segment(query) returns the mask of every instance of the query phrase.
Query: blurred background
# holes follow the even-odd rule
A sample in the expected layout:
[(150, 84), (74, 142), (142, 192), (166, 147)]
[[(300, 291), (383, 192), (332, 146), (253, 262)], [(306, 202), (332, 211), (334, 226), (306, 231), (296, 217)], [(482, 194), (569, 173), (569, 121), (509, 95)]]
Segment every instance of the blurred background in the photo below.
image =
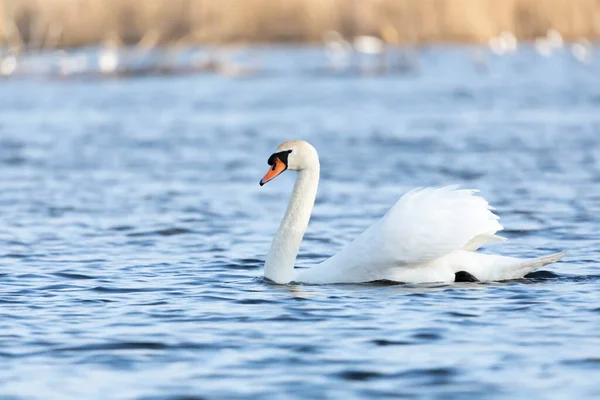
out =
[[(445, 0), (246, 0), (209, 1), (205, 0), (150, 0), (143, 3), (133, 0), (1, 0), (0, 12), (1, 75), (5, 77), (24, 74), (58, 77), (134, 75), (143, 74), (179, 74), (199, 72), (213, 72), (236, 75), (258, 72), (259, 66), (243, 68), (230, 60), (231, 53), (257, 43), (322, 43), (331, 67), (339, 68), (347, 64), (354, 53), (376, 55), (381, 57), (379, 71), (394, 69), (393, 56), (385, 53), (435, 43), (475, 43), (485, 45), (492, 53), (503, 54), (515, 51), (519, 41), (533, 41), (538, 52), (546, 57), (565, 46), (578, 60), (585, 61), (590, 57), (591, 41), (600, 38), (600, 6), (597, 0), (462, 0), (459, 5)], [(477, 55), (477, 62), (483, 62), (484, 55)]]
[[(600, 281), (600, 0), (0, 0), (0, 394), (2, 398), (146, 399), (219, 398), (360, 398), (425, 397), (448, 398), (598, 398), (598, 329)], [(565, 260), (523, 281), (486, 284), (275, 286), (261, 280), (264, 259), (285, 208), (295, 175), (287, 172), (261, 189), (258, 183), (277, 144), (290, 139), (307, 139), (318, 149), (322, 165), (318, 200), (297, 261), (299, 268), (328, 258), (384, 214), (402, 194), (415, 187), (455, 184), (476, 189), (495, 207), (509, 242), (482, 251), (521, 257), (537, 257), (567, 249)]]

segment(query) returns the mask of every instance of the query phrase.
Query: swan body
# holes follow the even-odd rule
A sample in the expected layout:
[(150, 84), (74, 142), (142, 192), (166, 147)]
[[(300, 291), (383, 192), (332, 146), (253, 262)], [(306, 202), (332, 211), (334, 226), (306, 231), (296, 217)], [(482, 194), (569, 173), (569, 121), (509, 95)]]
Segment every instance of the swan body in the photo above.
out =
[(270, 170), (260, 182), (261, 186), (289, 168), (297, 171), (297, 178), (288, 207), (266, 258), (264, 276), (271, 281), (282, 284), (293, 282), (313, 284), (358, 283), (385, 280), (408, 283), (443, 283), (454, 282), (457, 273), (463, 271), (482, 281), (496, 281), (522, 278), (528, 273), (544, 265), (558, 261), (565, 252), (534, 259), (524, 259), (495, 255), (489, 255), (475, 252), (482, 245), (506, 240), (495, 233), (502, 228), (487, 201), (481, 197), (475, 195), (475, 190), (461, 190), (454, 186), (435, 188), (418, 188), (407, 193), (381, 218), (338, 253), (321, 263), (306, 269), (293, 269), (303, 236), (307, 228), (318, 188), (320, 166), (317, 152), (312, 145), (303, 141), (289, 141), (280, 145), (269, 159)]

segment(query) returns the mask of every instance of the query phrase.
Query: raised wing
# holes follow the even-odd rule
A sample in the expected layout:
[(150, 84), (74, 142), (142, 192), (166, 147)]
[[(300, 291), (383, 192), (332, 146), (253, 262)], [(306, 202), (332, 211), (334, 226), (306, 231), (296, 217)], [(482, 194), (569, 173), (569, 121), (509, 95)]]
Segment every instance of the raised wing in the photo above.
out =
[(397, 264), (421, 264), (440, 257), (458, 249), (474, 250), (487, 242), (504, 240), (494, 233), (503, 229), (485, 198), (473, 195), (479, 191), (469, 189), (457, 190), (457, 186), (448, 186), (440, 188), (418, 188), (404, 195), (376, 225), (368, 236), (372, 246), (380, 247), (381, 252), (394, 259)]
[(308, 279), (317, 277), (323, 280), (335, 280), (336, 276), (355, 277), (357, 281), (363, 281), (382, 279), (390, 268), (417, 267), (457, 250), (474, 250), (486, 242), (500, 241), (504, 239), (494, 234), (502, 228), (487, 201), (481, 197), (475, 196), (476, 190), (458, 190), (456, 185), (438, 188), (420, 188), (413, 190), (402, 196), (383, 218), (369, 228), (337, 254), (323, 263), (300, 273), (305, 274)]

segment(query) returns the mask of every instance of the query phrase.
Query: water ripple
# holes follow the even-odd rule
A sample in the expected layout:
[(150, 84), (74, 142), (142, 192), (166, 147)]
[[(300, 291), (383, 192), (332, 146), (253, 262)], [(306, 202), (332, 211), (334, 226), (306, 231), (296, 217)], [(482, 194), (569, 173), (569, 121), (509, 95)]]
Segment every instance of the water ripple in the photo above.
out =
[[(322, 50), (311, 47), (262, 49), (261, 54), (280, 67), (275, 74), (240, 80), (205, 75), (137, 80), (57, 82), (3, 81), (0, 99), (0, 205), (3, 211), (0, 232), (0, 398), (148, 399), (283, 398), (598, 398), (598, 329), (600, 281), (600, 190), (600, 119), (598, 115), (598, 61), (582, 68), (566, 50), (543, 60), (525, 44), (514, 55), (489, 59), (487, 73), (473, 68), (471, 48), (446, 46), (419, 51), (419, 72), (411, 75), (339, 76), (322, 73)], [(511, 282), (408, 285), (385, 281), (342, 285), (275, 285), (261, 277), (264, 261), (292, 187), (291, 171), (261, 189), (257, 182), (265, 172), (267, 157), (282, 140), (306, 138), (321, 152), (322, 177), (314, 213), (297, 261), (302, 268), (325, 260), (386, 212), (399, 196), (414, 187), (454, 184), (478, 188), (497, 210), (509, 241), (481, 251), (527, 258), (567, 249), (565, 261)]]

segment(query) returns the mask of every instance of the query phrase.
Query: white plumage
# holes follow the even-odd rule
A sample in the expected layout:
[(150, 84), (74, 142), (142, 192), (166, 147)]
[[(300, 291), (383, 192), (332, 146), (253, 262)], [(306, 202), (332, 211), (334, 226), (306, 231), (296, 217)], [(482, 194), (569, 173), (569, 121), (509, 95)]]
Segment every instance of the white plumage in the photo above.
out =
[[(287, 169), (298, 170), (299, 174), (288, 209), (275, 238), (265, 266), (265, 277), (279, 283), (288, 283), (292, 281), (315, 284), (368, 282), (379, 280), (387, 280), (410, 283), (443, 282), (454, 282), (456, 273), (462, 271), (468, 272), (480, 281), (518, 279), (537, 268), (559, 260), (564, 252), (536, 259), (523, 259), (494, 255), (488, 255), (475, 252), (483, 244), (506, 240), (495, 233), (502, 228), (487, 201), (481, 197), (475, 195), (476, 190), (460, 190), (455, 186), (416, 189), (406, 194), (380, 219), (337, 254), (325, 261), (308, 269), (294, 270), (293, 265), (314, 204), (318, 184), (319, 166), (316, 150), (308, 143), (300, 141), (291, 141), (280, 145), (275, 155), (291, 151), (286, 157)], [(270, 172), (261, 183), (265, 183), (277, 175)]]

